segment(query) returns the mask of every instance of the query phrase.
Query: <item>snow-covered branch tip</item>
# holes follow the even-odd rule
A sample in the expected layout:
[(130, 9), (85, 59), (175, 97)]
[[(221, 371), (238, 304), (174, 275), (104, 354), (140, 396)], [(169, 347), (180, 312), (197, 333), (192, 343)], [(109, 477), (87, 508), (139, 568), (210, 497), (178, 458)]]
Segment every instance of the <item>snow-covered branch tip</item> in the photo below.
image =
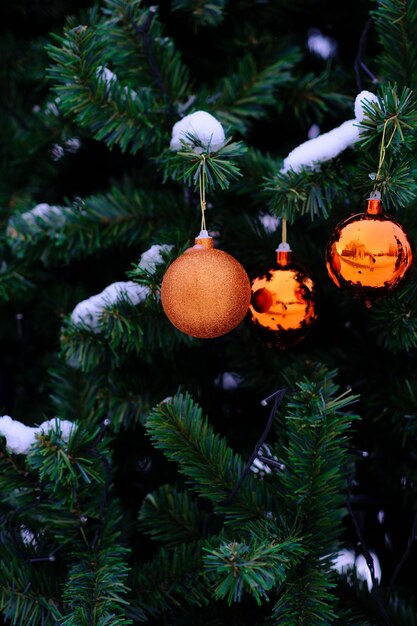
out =
[(141, 255), (138, 267), (147, 272), (151, 274), (155, 273), (156, 266), (164, 263), (163, 253), (168, 253), (172, 250), (174, 246), (170, 244), (155, 244)]
[[(203, 152), (215, 152), (222, 148), (226, 140), (224, 130), (219, 121), (212, 115), (204, 111), (198, 111), (184, 117), (173, 126), (170, 147), (171, 150), (176, 151), (183, 149), (183, 142), (187, 144), (192, 150), (199, 154)], [(202, 145), (197, 145), (190, 139), (195, 136)]]
[[(109, 308), (119, 302), (126, 301), (135, 306), (146, 301), (151, 292), (149, 287), (138, 284), (132, 281), (120, 281), (111, 284), (100, 293), (78, 303), (71, 314), (71, 321), (76, 325), (81, 325), (89, 328), (92, 332), (97, 333), (101, 332), (100, 320), (103, 314), (105, 308)], [(173, 245), (167, 244), (155, 244), (141, 255), (138, 267), (151, 274), (155, 272), (157, 265), (164, 263), (164, 259), (163, 254), (172, 250)]]
[(101, 333), (100, 320), (105, 309), (121, 301), (127, 301), (133, 305), (137, 305), (145, 301), (150, 294), (150, 288), (140, 285), (132, 281), (113, 283), (104, 289), (101, 293), (94, 295), (87, 299), (78, 303), (71, 314), (71, 321), (76, 325), (81, 325), (89, 328), (93, 333)]
[(378, 99), (376, 95), (368, 91), (363, 91), (358, 94), (355, 100), (354, 108), (355, 118), (342, 123), (339, 127), (303, 143), (290, 152), (284, 160), (281, 172), (285, 173), (291, 170), (298, 173), (302, 169), (318, 167), (320, 163), (334, 158), (347, 148), (353, 146), (360, 138), (361, 131), (358, 124), (363, 120), (365, 113), (363, 107), (364, 102), (373, 103), (378, 103)]
[(67, 218), (67, 214), (72, 210), (66, 207), (59, 207), (47, 204), (48, 203), (40, 203), (30, 210), (16, 216), (12, 216), (9, 221), (7, 229), (7, 236), (13, 239), (20, 237), (24, 238), (25, 237), (24, 233), (20, 233), (16, 230), (15, 217), (22, 221), (31, 232), (35, 232), (41, 230), (47, 225), (56, 229), (62, 227), (65, 223)]
[(76, 424), (70, 421), (57, 418), (45, 421), (37, 427), (31, 427), (11, 418), (10, 416), (5, 415), (0, 418), (0, 435), (6, 438), (6, 448), (10, 453), (17, 454), (28, 454), (32, 445), (36, 442), (36, 436), (42, 434), (46, 434), (53, 430), (60, 430), (62, 442), (68, 443), (72, 430), (77, 428)]

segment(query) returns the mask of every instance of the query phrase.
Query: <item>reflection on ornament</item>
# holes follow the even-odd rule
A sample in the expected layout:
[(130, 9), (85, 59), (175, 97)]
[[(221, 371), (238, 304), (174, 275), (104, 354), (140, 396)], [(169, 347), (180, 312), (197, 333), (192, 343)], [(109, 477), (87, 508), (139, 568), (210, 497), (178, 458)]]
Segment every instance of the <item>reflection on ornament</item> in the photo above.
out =
[(161, 299), (164, 310), (171, 323), (184, 333), (199, 338), (210, 338), (222, 335), (232, 330), (243, 320), (250, 302), (250, 284), (246, 272), (237, 260), (223, 251), (213, 248), (213, 239), (203, 230), (195, 241), (195, 245), (187, 250), (171, 264), (164, 277), (161, 288)]
[(295, 263), (291, 262), (291, 251), (287, 244), (280, 244), (278, 249), (277, 264), (276, 268), (269, 269), (252, 281), (252, 296), (247, 318), (248, 322), (253, 329), (269, 346), (283, 349), (296, 344), (303, 340), (317, 316), (318, 293), (314, 280), (308, 271)]
[(368, 199), (367, 212), (351, 216), (337, 225), (328, 243), (326, 251), (326, 261), (328, 273), (336, 285), (353, 297), (363, 299), (368, 307), (372, 305), (370, 301), (387, 296), (400, 285), (411, 269), (413, 258), (412, 247), (407, 234), (401, 225), (392, 217), (382, 213), (382, 204), (379, 198)]

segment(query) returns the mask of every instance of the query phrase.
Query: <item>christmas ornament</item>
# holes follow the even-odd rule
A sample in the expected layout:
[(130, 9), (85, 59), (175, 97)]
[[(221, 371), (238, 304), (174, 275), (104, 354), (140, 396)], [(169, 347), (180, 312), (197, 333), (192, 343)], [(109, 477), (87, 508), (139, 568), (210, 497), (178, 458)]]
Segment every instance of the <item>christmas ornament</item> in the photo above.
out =
[[(206, 201), (205, 197), (207, 180), (206, 163), (210, 156), (207, 152), (196, 151), (198, 161), (198, 179), (201, 213), (201, 233), (195, 240), (195, 245), (187, 249), (168, 269), (163, 279), (161, 290), (162, 305), (168, 318), (180, 331), (197, 338), (211, 338), (220, 336), (232, 330), (243, 320), (250, 302), (250, 285), (248, 277), (240, 263), (230, 255), (213, 247), (213, 240), (208, 234), (205, 221)], [(184, 119), (174, 129), (174, 133), (183, 133), (190, 130), (195, 131), (203, 146), (207, 142), (207, 151), (213, 148), (212, 138), (216, 127), (216, 141), (225, 140), (222, 126), (211, 116), (203, 112), (197, 112), (183, 125)], [(207, 134), (203, 133), (208, 116), (210, 124)]]
[[(296, 344), (304, 339), (317, 317), (318, 291), (310, 272), (291, 260), (292, 251), (284, 240), (277, 249), (277, 267), (267, 270), (253, 280), (251, 286), (251, 302), (247, 316), (247, 321), (254, 331), (271, 347), (277, 347), (283, 349)], [(286, 225), (282, 225), (285, 233)], [(283, 240), (287, 239), (283, 232)]]
[(247, 274), (239, 262), (230, 255), (213, 247), (213, 239), (208, 235), (206, 230), (202, 230), (200, 234), (195, 240), (195, 245), (189, 248), (171, 264), (164, 277), (161, 289), (162, 305), (167, 316), (174, 326), (183, 332), (197, 338), (213, 338), (229, 332), (243, 320), (250, 302), (250, 284)]
[(407, 234), (402, 225), (389, 215), (382, 213), (382, 204), (379, 192), (373, 192), (367, 202), (366, 212), (353, 215), (338, 224), (331, 236), (326, 249), (326, 262), (329, 275), (336, 285), (349, 295), (364, 300), (367, 306), (371, 306), (373, 300), (386, 297), (403, 282), (410, 270), (413, 262), (413, 249)]

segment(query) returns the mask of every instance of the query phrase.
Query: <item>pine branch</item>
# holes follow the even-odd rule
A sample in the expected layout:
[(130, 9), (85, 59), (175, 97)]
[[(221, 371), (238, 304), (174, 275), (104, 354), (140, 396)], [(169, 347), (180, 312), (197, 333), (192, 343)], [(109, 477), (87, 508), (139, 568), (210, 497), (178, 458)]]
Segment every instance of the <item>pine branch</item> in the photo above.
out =
[(174, 218), (179, 228), (187, 218), (183, 205), (176, 196), (166, 191), (138, 189), (131, 180), (125, 179), (122, 183), (112, 185), (107, 193), (90, 196), (71, 207), (51, 207), (40, 215), (35, 215), (30, 211), (20, 214), (15, 214), (10, 218), (7, 233), (7, 242), (16, 257), (24, 259), (41, 259), (44, 264), (49, 266), (66, 261), (85, 257), (106, 249), (144, 246), (148, 244), (150, 237), (154, 237), (161, 231), (165, 231), (164, 237), (169, 237), (168, 221), (164, 215)]
[(176, 611), (186, 605), (202, 607), (207, 606), (210, 601), (207, 583), (202, 572), (202, 554), (203, 546), (208, 546), (217, 542), (218, 538), (211, 539), (178, 546), (169, 551), (163, 548), (159, 550), (156, 556), (149, 562), (134, 570), (132, 574), (131, 586), (135, 593), (130, 614), (140, 621), (144, 621), (151, 616), (157, 616), (169, 611)]
[[(119, 75), (127, 78), (132, 86), (147, 84), (157, 98), (162, 100), (162, 104), (167, 110), (171, 117), (179, 117), (175, 109), (180, 106), (180, 101), (188, 96), (191, 88), (188, 70), (182, 61), (181, 56), (175, 48), (173, 40), (165, 35), (157, 16), (157, 7), (143, 7), (141, 0), (106, 0), (104, 10), (106, 18), (104, 23), (103, 34), (111, 51), (111, 60)], [(168, 124), (169, 120), (165, 119), (159, 120), (164, 124)]]
[(107, 380), (104, 375), (99, 376), (97, 372), (92, 376), (84, 375), (77, 369), (71, 367), (59, 360), (49, 372), (50, 399), (55, 410), (55, 414), (61, 415), (65, 415), (66, 419), (73, 421), (77, 419), (82, 422), (91, 423), (95, 418), (100, 419), (101, 415), (97, 414), (97, 402), (99, 401), (102, 391), (107, 385)]
[(214, 91), (214, 96), (203, 96), (213, 107), (213, 115), (227, 128), (232, 132), (238, 132), (244, 136), (248, 131), (252, 120), (260, 119), (266, 116), (269, 108), (276, 105), (278, 88), (288, 84), (294, 80), (293, 75), (294, 65), (300, 61), (300, 53), (298, 49), (294, 48), (285, 53), (282, 58), (262, 68), (258, 68), (252, 55), (247, 55), (240, 61), (236, 70), (233, 74), (223, 79)]
[(83, 372), (88, 373), (99, 367), (106, 366), (110, 367), (119, 365), (121, 356), (113, 353), (107, 349), (107, 345), (104, 339), (100, 336), (90, 332), (89, 328), (68, 323), (63, 328), (61, 336), (61, 356), (66, 360), (68, 364), (79, 369)]
[(314, 169), (304, 169), (299, 172), (289, 171), (285, 173), (277, 172), (272, 178), (266, 178), (264, 189), (270, 199), (270, 207), (278, 216), (285, 217), (292, 223), (300, 216), (307, 215), (313, 220), (318, 217), (327, 217), (336, 204), (344, 199), (351, 184), (345, 174), (341, 174), (343, 168), (343, 157), (321, 164), (320, 178)]
[(408, 289), (403, 289), (396, 299), (392, 299), (388, 302), (384, 301), (376, 304), (372, 312), (373, 321), (372, 325), (372, 329), (376, 337), (378, 344), (394, 353), (398, 353), (411, 350), (417, 346), (417, 302), (416, 297), (411, 295)]
[(201, 172), (204, 171), (206, 189), (211, 190), (218, 188), (224, 191), (229, 188), (231, 182), (242, 177), (240, 169), (236, 164), (233, 159), (242, 155), (246, 152), (247, 148), (242, 142), (231, 142), (230, 138), (218, 149), (212, 150), (210, 144), (204, 144), (200, 138), (192, 133), (186, 133), (184, 140), (180, 140), (182, 145), (181, 150), (175, 152), (167, 150), (159, 160), (165, 179), (169, 178), (184, 183), (189, 187), (199, 189)]
[(371, 146), (380, 147), (384, 127), (386, 127), (385, 138), (387, 144), (390, 138), (390, 146), (391, 150), (407, 147), (410, 148), (416, 140), (414, 130), (417, 120), (417, 102), (411, 90), (407, 87), (403, 87), (399, 90), (396, 83), (381, 86), (377, 95), (378, 99), (378, 105), (374, 102), (364, 102), (362, 107), (366, 115), (359, 125), (361, 132), (361, 146), (366, 149)]
[(228, 447), (225, 440), (214, 433), (206, 418), (202, 418), (202, 411), (192, 400), (189, 395), (179, 393), (170, 401), (158, 405), (147, 419), (146, 428), (155, 446), (163, 451), (167, 457), (179, 463), (179, 471), (187, 476), (187, 480), (199, 494), (210, 499), (214, 504), (217, 511), (224, 514), (228, 523), (239, 523), (264, 516), (268, 499), (265, 485), (249, 475), (231, 504), (226, 501), (244, 470), (244, 464), (241, 458)]
[(402, 85), (407, 85), (414, 89), (417, 83), (417, 52), (415, 46), (417, 35), (417, 13), (415, 0), (382, 0), (371, 13), (379, 36), (380, 50), (378, 57), (382, 75), (386, 81), (397, 81)]
[(97, 457), (96, 443), (97, 429), (87, 431), (78, 427), (74, 428), (67, 444), (63, 439), (58, 419), (55, 425), (48, 433), (41, 433), (36, 436), (36, 443), (32, 447), (27, 457), (27, 466), (38, 475), (41, 482), (45, 484), (49, 493), (57, 500), (62, 499), (68, 506), (70, 510), (80, 503), (80, 490), (88, 485), (88, 490), (91, 500), (95, 491), (94, 486), (102, 485), (105, 481), (101, 464)]
[(146, 20), (144, 24), (140, 26), (136, 24), (133, 24), (135, 30), (141, 39), (145, 54), (147, 60), (153, 77), (156, 84), (161, 92), (168, 99), (168, 109), (172, 119), (176, 119), (177, 115), (172, 101), (170, 101), (168, 92), (154, 54), (153, 45), (153, 39), (150, 33), (151, 25), (157, 9), (156, 5), (149, 8), (149, 12)]
[(46, 626), (54, 626), (61, 617), (60, 606), (58, 598), (58, 580), (48, 574), (47, 569), (40, 566), (31, 566), (16, 561), (3, 553), (0, 562), (0, 610), (3, 616), (13, 624), (25, 624), (25, 626), (38, 626), (42, 623)]
[(291, 624), (313, 623), (318, 626), (326, 624), (335, 618), (333, 584), (329, 573), (332, 553), (335, 549), (343, 505), (344, 467), (346, 462), (348, 431), (355, 416), (343, 411), (358, 398), (347, 392), (338, 395), (338, 389), (334, 382), (335, 372), (329, 372), (320, 383), (305, 382), (297, 384), (297, 391), (288, 400), (286, 421), (288, 442), (278, 455), (287, 469), (280, 476), (280, 481), (287, 496), (288, 503), (299, 532), (308, 538), (302, 543), (307, 552), (299, 567), (295, 567), (274, 609), (275, 623), (280, 624), (282, 619)]
[(17, 299), (28, 294), (28, 292), (33, 290), (34, 286), (33, 282), (28, 277), (24, 275), (24, 271), (21, 271), (19, 267), (10, 267), (4, 262), (0, 268), (0, 300), (4, 302)]
[(195, 28), (198, 28), (206, 26), (213, 27), (218, 25), (224, 20), (225, 14), (225, 9), (227, 9), (228, 0), (174, 0), (172, 7), (172, 11), (181, 11), (189, 14)]
[(253, 194), (254, 202), (259, 203), (259, 190), (265, 178), (272, 178), (277, 171), (282, 168), (282, 159), (275, 158), (270, 154), (262, 152), (255, 148), (250, 148), (241, 158), (239, 162), (243, 173), (243, 177), (235, 187), (234, 191), (239, 195), (246, 196), (250, 193)]
[[(416, 175), (416, 170), (410, 154), (401, 155), (397, 153), (395, 156), (387, 158), (382, 165), (377, 185), (383, 199), (384, 210), (388, 212), (408, 206), (414, 200), (414, 183)], [(373, 155), (364, 154), (362, 159), (356, 166), (354, 187), (362, 193), (363, 198), (369, 198), (370, 194), (375, 189), (375, 176), (378, 169), (378, 157), (376, 153)]]
[(124, 561), (127, 551), (119, 546), (114, 545), (92, 550), (90, 555), (86, 558), (81, 557), (70, 569), (63, 594), (66, 605), (64, 617), (61, 622), (62, 626), (120, 626), (134, 623), (125, 616), (128, 603), (124, 596), (128, 590), (124, 582), (129, 570)]
[(218, 549), (205, 549), (207, 553), (204, 557), (204, 566), (209, 578), (213, 579), (214, 587), (213, 591), (216, 599), (227, 598), (229, 605), (233, 602), (241, 602), (244, 593), (248, 593), (254, 597), (259, 606), (268, 597), (267, 592), (281, 585), (286, 578), (287, 570), (299, 561), (303, 552), (302, 544), (295, 537), (289, 537), (282, 540), (277, 538), (273, 541), (265, 539), (261, 540), (255, 536), (249, 543), (230, 541), (221, 543)]
[(307, 123), (321, 123), (324, 119), (330, 115), (334, 115), (337, 110), (347, 111), (351, 111), (352, 102), (350, 97), (340, 93), (340, 86), (334, 83), (328, 71), (327, 70), (316, 76), (312, 73), (308, 73), (301, 76), (294, 76), (292, 81), (288, 82), (288, 93), (285, 94), (285, 100), (292, 113), (296, 115), (299, 121), (304, 125)]
[[(90, 415), (102, 418), (108, 418), (111, 422), (113, 431), (126, 430), (134, 424), (143, 424), (144, 419), (151, 409), (156, 398), (160, 398), (162, 388), (157, 383), (154, 376), (146, 365), (142, 366), (140, 370), (135, 369), (132, 376), (132, 368), (128, 362), (125, 367), (113, 373), (102, 381), (99, 386), (97, 400)], [(93, 371), (92, 378), (94, 383), (97, 373)], [(165, 392), (169, 393), (170, 389)]]
[(273, 619), (272, 623), (277, 625), (288, 624), (292, 626), (303, 626), (309, 624), (320, 626), (325, 626), (336, 621), (337, 617), (334, 606), (335, 598), (332, 592), (334, 584), (324, 572), (310, 559), (304, 559), (300, 567), (294, 569), (292, 575), (288, 577), (279, 599), (274, 609)]
[(203, 514), (199, 507), (196, 499), (187, 490), (179, 491), (169, 485), (163, 485), (156, 491), (147, 495), (142, 504), (139, 514), (139, 528), (154, 539), (162, 542), (168, 547), (200, 539), (203, 526)]
[(140, 87), (134, 91), (127, 85), (121, 86), (116, 76), (108, 80), (104, 72), (104, 44), (100, 37), (100, 31), (91, 26), (79, 26), (71, 30), (67, 30), (63, 38), (58, 38), (59, 46), (47, 46), (48, 53), (55, 64), (49, 68), (49, 75), (61, 100), (61, 108), (64, 113), (72, 116), (81, 127), (89, 128), (96, 140), (103, 140), (110, 148), (117, 143), (123, 152), (128, 150), (134, 154), (145, 145), (153, 145), (159, 135), (154, 132), (151, 111), (153, 111), (153, 96), (146, 87)]
[(98, 320), (98, 327), (93, 328), (86, 322), (73, 323), (69, 318), (64, 324), (61, 336), (61, 353), (68, 363), (87, 373), (104, 366), (112, 368), (118, 368), (124, 363), (130, 354), (141, 354), (145, 360), (149, 360), (156, 351), (163, 350), (168, 354), (181, 344), (190, 344), (192, 339), (180, 332), (172, 326), (162, 312), (160, 303), (149, 298), (145, 301), (135, 306), (126, 296), (111, 304), (104, 306)]

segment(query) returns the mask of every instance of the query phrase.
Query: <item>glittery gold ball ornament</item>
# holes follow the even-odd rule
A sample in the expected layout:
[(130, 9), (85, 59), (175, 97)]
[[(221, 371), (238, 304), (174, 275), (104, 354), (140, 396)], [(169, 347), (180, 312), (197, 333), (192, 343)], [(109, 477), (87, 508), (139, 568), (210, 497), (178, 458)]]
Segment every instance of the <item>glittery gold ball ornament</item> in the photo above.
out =
[(402, 225), (389, 215), (382, 213), (382, 203), (377, 192), (368, 200), (366, 212), (351, 216), (337, 225), (331, 236), (326, 249), (326, 261), (328, 273), (336, 285), (346, 293), (356, 298), (364, 300), (367, 306), (371, 306), (373, 300), (386, 297), (403, 282), (410, 270), (413, 262), (413, 250), (408, 236)]
[(299, 343), (304, 339), (317, 317), (318, 291), (315, 283), (309, 271), (297, 264), (291, 261), (291, 251), (288, 244), (283, 243), (278, 247), (277, 267), (267, 270), (252, 281), (251, 290), (251, 302), (246, 319), (253, 330), (265, 341), (268, 346), (284, 349)]
[(247, 274), (239, 262), (226, 252), (213, 248), (213, 239), (207, 235), (207, 231), (202, 231), (195, 241), (195, 245), (187, 250), (170, 265), (163, 279), (161, 290), (161, 299), (164, 310), (171, 323), (182, 332), (197, 338), (211, 338), (220, 336), (234, 329), (243, 319), (248, 309), (250, 298), (250, 284)]

